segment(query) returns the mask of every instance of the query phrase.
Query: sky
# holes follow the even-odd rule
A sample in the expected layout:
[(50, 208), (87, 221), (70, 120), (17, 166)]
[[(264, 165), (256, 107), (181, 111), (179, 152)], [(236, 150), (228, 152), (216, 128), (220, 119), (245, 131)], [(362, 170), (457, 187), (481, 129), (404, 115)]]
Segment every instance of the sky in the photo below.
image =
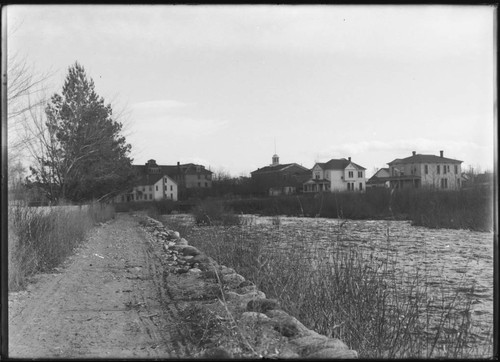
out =
[(143, 164), (151, 158), (164, 165), (193, 162), (204, 165), (215, 172), (223, 171), (234, 176), (249, 176), (251, 171), (269, 165), (273, 154), (278, 153), (281, 163), (298, 163), (307, 168), (334, 158), (348, 158), (367, 169), (368, 177), (392, 160), (411, 156), (412, 152), (438, 155), (442, 149), (445, 157), (463, 160), (462, 168), (472, 165), (483, 170), (494, 170), (496, 143), (496, 40), (494, 36), (495, 8), (491, 6), (423, 5), (376, 6), (372, 5), (339, 6), (327, 5), (295, 6), (279, 5), (197, 5), (11, 5), (6, 7), (8, 53), (22, 55), (39, 72), (52, 74), (46, 82), (49, 93), (60, 93), (69, 67), (78, 61), (94, 81), (96, 92), (111, 104), (125, 126), (124, 133), (132, 148), (133, 164)]

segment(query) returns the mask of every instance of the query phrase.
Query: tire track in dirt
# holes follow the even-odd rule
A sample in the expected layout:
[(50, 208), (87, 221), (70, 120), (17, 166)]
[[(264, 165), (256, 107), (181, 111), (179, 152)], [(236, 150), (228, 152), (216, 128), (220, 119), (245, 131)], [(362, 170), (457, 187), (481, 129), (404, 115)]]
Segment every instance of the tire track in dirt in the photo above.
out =
[(142, 357), (164, 358), (181, 357), (185, 348), (176, 333), (176, 312), (169, 307), (169, 298), (163, 289), (163, 269), (161, 265), (161, 252), (137, 226), (137, 220), (126, 214), (119, 214), (114, 221), (92, 231), (85, 244), (65, 264), (61, 273), (39, 275), (35, 283), (30, 286), (27, 292), (9, 294), (9, 357), (16, 358), (57, 357), (113, 358)]

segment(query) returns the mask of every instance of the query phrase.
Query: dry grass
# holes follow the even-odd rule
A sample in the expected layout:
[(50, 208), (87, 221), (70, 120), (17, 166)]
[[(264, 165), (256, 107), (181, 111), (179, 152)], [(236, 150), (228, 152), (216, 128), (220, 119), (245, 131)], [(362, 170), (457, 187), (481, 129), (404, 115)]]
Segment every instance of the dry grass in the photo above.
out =
[(114, 217), (114, 211), (111, 205), (93, 204), (85, 207), (63, 206), (40, 209), (23, 205), (9, 207), (9, 253), (8, 257), (9, 285), (9, 290), (13, 291), (23, 289), (32, 275), (39, 272), (47, 271), (57, 266), (73, 253), (74, 249), (81, 244), (89, 230), (93, 227), (96, 222), (102, 222)]

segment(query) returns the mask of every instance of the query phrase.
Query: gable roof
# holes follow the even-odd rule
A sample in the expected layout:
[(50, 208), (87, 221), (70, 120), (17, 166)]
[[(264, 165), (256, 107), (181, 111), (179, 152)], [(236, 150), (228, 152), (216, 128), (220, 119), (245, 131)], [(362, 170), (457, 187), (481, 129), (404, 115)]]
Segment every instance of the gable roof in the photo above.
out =
[(332, 159), (329, 161), (325, 163), (316, 163), (316, 165), (318, 165), (324, 170), (344, 170), (348, 165), (352, 164), (356, 169), (361, 170), (366, 170), (365, 168), (353, 162), (348, 160), (348, 159), (343, 158), (341, 159)]
[(164, 175), (162, 174), (142, 174), (144, 175), (139, 175), (134, 183), (134, 186), (142, 186), (153, 185), (161, 179), (162, 179)]
[(253, 174), (257, 174), (275, 172), (280, 172), (285, 171), (285, 170), (294, 166), (299, 167), (297, 168), (303, 169), (300, 171), (309, 172), (310, 172), (310, 170), (296, 163), (290, 163), (286, 164), (281, 164), (266, 166), (262, 168), (260, 168), (250, 173)]
[(388, 163), (388, 165), (404, 164), (413, 163), (462, 163), (463, 161), (438, 156), (434, 155), (424, 154), (416, 154), (409, 157), (401, 159), (396, 159)]

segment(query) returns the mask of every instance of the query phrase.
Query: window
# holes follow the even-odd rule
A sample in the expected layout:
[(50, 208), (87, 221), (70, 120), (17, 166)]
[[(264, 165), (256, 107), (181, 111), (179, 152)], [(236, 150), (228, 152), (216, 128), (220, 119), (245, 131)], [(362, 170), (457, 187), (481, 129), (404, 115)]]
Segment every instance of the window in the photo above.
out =
[(443, 165), (443, 174), (446, 174), (447, 172), (447, 165)]
[(460, 187), (460, 180), (461, 179), (457, 178), (457, 186)]
[(448, 186), (447, 179), (443, 178), (442, 180), (441, 178), (441, 188), (448, 188)]
[(358, 178), (362, 178), (363, 176), (363, 172), (362, 171), (358, 171)]
[(315, 175), (316, 180), (317, 179), (320, 179), (320, 173), (317, 172)]
[(424, 169), (425, 174), (428, 174), (428, 165), (426, 165), (425, 164)]
[(172, 191), (173, 190), (173, 186), (171, 184), (170, 186), (170, 190)]
[(447, 170), (449, 174), (450, 171), (450, 167), (451, 166), (447, 165)]
[(353, 171), (349, 171), (348, 173), (348, 177), (351, 178), (353, 178)]
[(458, 169), (457, 165), (454, 165), (454, 168), (455, 174), (458, 174)]
[(146, 191), (146, 187), (144, 186), (143, 185), (143, 190), (141, 191)]
[(158, 191), (158, 185), (156, 185), (156, 191)]
[(347, 183), (347, 190), (350, 191), (350, 183)]
[(362, 191), (363, 189), (363, 183), (359, 183), (359, 190)]
[(173, 198), (173, 193), (170, 194), (171, 198), (172, 200)]
[(150, 194), (149, 195), (149, 199), (152, 200), (152, 196), (154, 195)]
[(437, 174), (440, 174), (440, 165), (437, 165)]
[(205, 187), (208, 187), (208, 184), (209, 183), (205, 182)]

